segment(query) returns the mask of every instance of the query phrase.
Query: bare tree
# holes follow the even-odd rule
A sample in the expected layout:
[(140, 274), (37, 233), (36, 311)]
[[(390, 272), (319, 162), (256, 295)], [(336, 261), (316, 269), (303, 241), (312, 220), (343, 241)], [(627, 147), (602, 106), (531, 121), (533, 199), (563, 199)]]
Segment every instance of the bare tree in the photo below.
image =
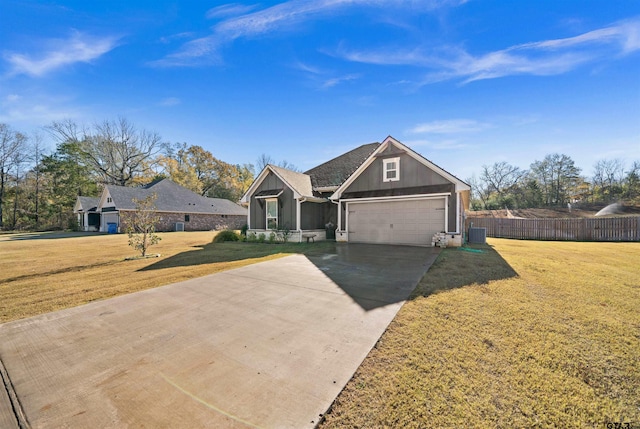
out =
[(274, 166), (275, 162), (272, 157), (264, 153), (262, 153), (258, 158), (256, 161), (256, 172), (261, 172), (266, 166), (270, 164)]
[(629, 169), (626, 173), (625, 180), (624, 180), (626, 188), (626, 198), (634, 198), (640, 196), (640, 161), (634, 161)]
[(594, 171), (592, 179), (595, 193), (599, 194), (606, 199), (616, 198), (618, 195), (622, 193), (622, 185), (625, 177), (624, 166), (624, 162), (619, 159), (604, 159), (597, 161), (594, 165)]
[(31, 147), (32, 155), (31, 161), (32, 161), (34, 165), (33, 171), (34, 177), (34, 212), (35, 228), (38, 229), (40, 225), (40, 191), (42, 178), (41, 165), (43, 157), (42, 137), (40, 133), (33, 134)]
[(0, 228), (3, 228), (3, 205), (5, 197), (5, 186), (9, 178), (10, 171), (14, 168), (18, 160), (25, 151), (27, 137), (22, 133), (13, 131), (7, 124), (0, 123)]
[(282, 160), (278, 165), (278, 166), (292, 171), (299, 172), (301, 171), (293, 164), (286, 160)]
[(161, 138), (157, 133), (144, 130), (139, 130), (124, 117), (117, 120), (106, 120), (95, 125), (91, 131), (69, 120), (54, 123), (48, 127), (49, 132), (61, 143), (66, 142), (78, 143), (84, 162), (93, 169), (103, 184), (110, 184), (126, 186), (134, 182), (137, 176), (147, 172), (150, 168), (151, 161), (161, 148)]
[(133, 212), (127, 212), (123, 213), (123, 222), (127, 225), (126, 229), (128, 234), (130, 246), (141, 252), (141, 256), (145, 257), (149, 247), (158, 243), (162, 239), (155, 234), (156, 224), (161, 220), (156, 210), (155, 203), (157, 197), (155, 193), (141, 200), (135, 199), (133, 201), (137, 209)]
[(256, 167), (256, 172), (260, 172), (269, 164), (278, 166), (292, 171), (299, 172), (300, 170), (293, 164), (286, 160), (282, 160), (282, 161), (276, 164), (275, 160), (269, 155), (264, 153), (259, 156), (256, 162), (255, 169)]
[(29, 157), (27, 151), (26, 150), (17, 152), (13, 159), (13, 175), (14, 183), (13, 208), (10, 229), (15, 230), (18, 225), (18, 211), (21, 187), (22, 174), (24, 173), (23, 168), (25, 164), (29, 161)]
[(486, 183), (489, 193), (494, 192), (500, 197), (512, 189), (527, 173), (516, 166), (511, 165), (504, 161), (496, 162), (491, 166), (483, 165), (482, 167), (481, 180)]
[(480, 201), (480, 206), (474, 203), (474, 210), (481, 209), (486, 209), (488, 205), (489, 194), (488, 189), (485, 182), (481, 180), (474, 174), (465, 180), (471, 187), (471, 197), (472, 201)]

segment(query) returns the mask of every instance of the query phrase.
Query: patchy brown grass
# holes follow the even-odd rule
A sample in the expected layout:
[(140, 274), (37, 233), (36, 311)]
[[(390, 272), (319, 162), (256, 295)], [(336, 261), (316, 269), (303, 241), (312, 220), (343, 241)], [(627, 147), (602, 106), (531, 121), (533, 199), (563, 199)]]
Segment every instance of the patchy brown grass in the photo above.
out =
[(292, 253), (318, 251), (324, 244), (287, 244), (211, 243), (215, 232), (161, 233), (162, 241), (150, 249), (150, 253), (161, 253), (161, 258), (124, 260), (137, 253), (127, 245), (127, 235), (87, 235), (77, 234), (69, 238), (62, 234), (41, 234), (43, 238), (26, 240), (27, 234), (12, 234), (0, 235), (0, 323), (27, 317), (172, 283), (287, 255)]
[(336, 401), (321, 428), (362, 428), (533, 427), (606, 427), (606, 422), (633, 422), (635, 428), (640, 422), (640, 243), (596, 243), (544, 242), (491, 239), (481, 255), (447, 248), (431, 269)]

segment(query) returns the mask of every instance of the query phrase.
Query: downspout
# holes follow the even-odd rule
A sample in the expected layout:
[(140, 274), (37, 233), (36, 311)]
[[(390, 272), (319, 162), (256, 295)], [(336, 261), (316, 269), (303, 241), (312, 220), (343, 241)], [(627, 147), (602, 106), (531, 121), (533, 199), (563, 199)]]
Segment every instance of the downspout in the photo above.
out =
[[(251, 229), (251, 197), (250, 197), (248, 202), (247, 209), (247, 231), (250, 231)], [(248, 236), (248, 233), (247, 234)]]
[(448, 220), (449, 215), (448, 211), (449, 199), (450, 198), (447, 194), (447, 196), (445, 196), (445, 234), (449, 232), (449, 218)]
[(460, 233), (461, 231), (460, 225), (461, 215), (460, 197), (460, 193), (456, 191), (456, 213), (457, 211), (456, 218), (456, 233)]
[(296, 224), (298, 235), (299, 243), (303, 242), (302, 241), (301, 219), (301, 204), (306, 201), (306, 200), (305, 196), (301, 198), (296, 200), (297, 204), (296, 217), (297, 226)]
[(337, 228), (338, 231), (342, 231), (341, 224), (341, 212), (340, 201), (337, 202), (333, 200), (330, 200), (330, 201), (338, 206), (337, 209), (337, 219), (338, 223)]

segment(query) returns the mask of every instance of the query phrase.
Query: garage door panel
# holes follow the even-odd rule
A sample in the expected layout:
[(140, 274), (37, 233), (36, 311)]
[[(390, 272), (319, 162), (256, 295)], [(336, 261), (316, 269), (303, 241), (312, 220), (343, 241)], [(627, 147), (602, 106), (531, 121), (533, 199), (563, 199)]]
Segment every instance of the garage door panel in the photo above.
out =
[(357, 242), (425, 245), (430, 244), (433, 234), (443, 231), (445, 226), (445, 198), (433, 199), (358, 203), (350, 203), (348, 214), (349, 241)]

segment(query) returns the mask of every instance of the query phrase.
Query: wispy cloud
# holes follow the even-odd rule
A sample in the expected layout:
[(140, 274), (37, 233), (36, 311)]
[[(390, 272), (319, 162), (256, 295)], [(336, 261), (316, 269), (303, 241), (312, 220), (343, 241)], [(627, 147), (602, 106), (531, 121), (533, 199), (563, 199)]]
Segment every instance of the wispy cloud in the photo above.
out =
[(408, 130), (408, 133), (413, 134), (454, 134), (478, 132), (486, 129), (491, 128), (491, 124), (468, 119), (453, 119), (449, 120), (440, 120), (419, 124)]
[(88, 63), (102, 56), (116, 47), (118, 38), (114, 37), (95, 37), (78, 32), (74, 32), (69, 38), (50, 40), (43, 43), (49, 48), (40, 54), (32, 55), (9, 52), (4, 54), (4, 58), (11, 66), (11, 75), (24, 74), (36, 77), (40, 77), (48, 73), (72, 64), (81, 62)]
[(175, 40), (185, 39), (194, 37), (194, 33), (192, 32), (180, 32), (182, 33), (171, 34), (173, 35), (165, 36), (160, 38), (160, 42), (166, 44), (173, 42)]
[(165, 98), (160, 101), (159, 105), (163, 107), (169, 107), (181, 104), (181, 100), (179, 98), (173, 97), (167, 97), (169, 98)]
[(52, 97), (45, 94), (31, 95), (21, 95), (12, 93), (0, 98), (0, 122), (16, 124), (28, 124), (36, 126), (52, 122), (52, 121), (79, 117), (81, 108), (76, 107), (69, 107), (69, 99), (64, 97)]
[(568, 72), (586, 64), (604, 60), (611, 60), (640, 50), (640, 17), (615, 23), (610, 26), (588, 32), (572, 37), (519, 44), (501, 50), (475, 55), (458, 46), (440, 47), (436, 49), (418, 48), (407, 50), (385, 49), (374, 51), (365, 51), (349, 50), (340, 45), (333, 55), (349, 61), (381, 65), (408, 65), (427, 69), (427, 74), (421, 85), (451, 79), (461, 79), (463, 83), (486, 79), (490, 79), (513, 75), (555, 75)]
[(208, 10), (205, 15), (207, 19), (213, 19), (246, 14), (253, 10), (257, 8), (257, 5), (245, 5), (234, 3), (230, 3), (232, 4), (228, 4), (215, 7)]
[(298, 61), (292, 65), (293, 68), (309, 74), (316, 75), (323, 74), (323, 71), (319, 68), (309, 64)]
[(298, 61), (293, 63), (291, 67), (303, 73), (309, 81), (311, 81), (317, 89), (323, 90), (332, 88), (343, 83), (356, 80), (360, 78), (362, 74), (348, 74), (336, 76), (335, 71), (325, 70), (307, 63)]
[(418, 139), (416, 140), (404, 140), (405, 144), (409, 145), (411, 147), (426, 147), (430, 150), (453, 150), (467, 148), (471, 145), (470, 144), (462, 142), (457, 139), (432, 140), (430, 139)]
[(224, 45), (240, 38), (248, 38), (255, 37), (269, 33), (289, 29), (308, 21), (328, 16), (355, 7), (371, 7), (384, 8), (399, 7), (423, 10), (431, 10), (450, 5), (456, 5), (466, 2), (466, 0), (292, 0), (250, 13), (256, 6), (246, 6), (233, 3), (208, 10), (206, 18), (228, 18), (224, 19), (213, 27), (212, 34), (191, 41), (183, 45), (179, 51), (169, 55), (154, 64), (166, 66), (179, 66), (190, 65), (201, 60), (219, 62), (219, 49)]
[(358, 74), (349, 74), (347, 75), (329, 79), (324, 82), (322, 86), (323, 89), (326, 89), (331, 88), (341, 83), (350, 81), (358, 79), (361, 76)]

